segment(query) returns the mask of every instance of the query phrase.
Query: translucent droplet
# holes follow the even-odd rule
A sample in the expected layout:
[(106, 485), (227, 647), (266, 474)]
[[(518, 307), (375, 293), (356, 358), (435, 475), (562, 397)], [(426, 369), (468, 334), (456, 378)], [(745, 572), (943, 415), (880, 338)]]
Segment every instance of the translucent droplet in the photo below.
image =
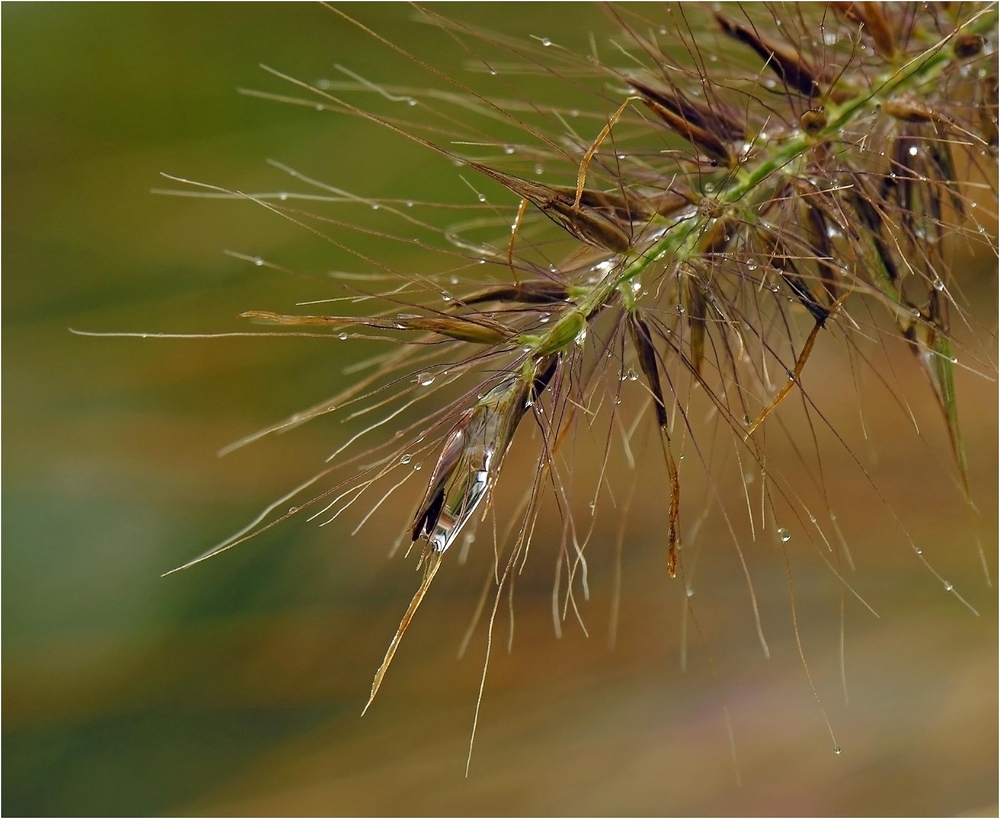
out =
[(486, 202), (486, 196), (481, 193), (477, 195), (478, 201), (482, 203)]
[(280, 192), (278, 198), (282, 201), (284, 201), (288, 199), (288, 194), (285, 192)]
[(411, 208), (414, 206), (414, 202), (412, 200), (408, 200), (404, 203), (407, 208)]
[(298, 512), (299, 511), (299, 507), (295, 506), (293, 506), (288, 509), (288, 514), (294, 514)]
[(417, 383), (423, 386), (427, 386), (431, 385), (434, 381), (435, 377), (432, 373), (424, 372), (418, 374), (416, 378)]
[(919, 149), (916, 145), (909, 147), (908, 152), (910, 156), (915, 156), (919, 153)]
[(747, 486), (754, 482), (755, 478), (754, 474), (751, 472), (746, 472), (744, 475), (744, 482)]
[(687, 588), (686, 591), (686, 596), (689, 598), (694, 596), (694, 589), (692, 588)]
[(577, 346), (583, 346), (586, 340), (587, 334), (587, 329), (583, 328), (577, 335), (574, 340)]
[(552, 45), (552, 43), (550, 39), (546, 38), (542, 38), (540, 42), (544, 47), (548, 47)]
[(417, 105), (417, 100), (412, 98), (408, 98), (407, 101), (407, 105), (413, 107)]
[(953, 584), (947, 581), (944, 582), (944, 587), (947, 592), (951, 592), (955, 589), (954, 588)]
[(412, 456), (408, 453), (401, 456), (400, 461), (403, 464), (408, 464), (412, 460)]
[(264, 262), (262, 261), (264, 260), (259, 257), (254, 257), (252, 261), (255, 266), (263, 266)]
[(541, 163), (537, 163), (534, 167), (534, 172), (537, 176), (543, 174), (544, 169)]
[(940, 292), (945, 290), (945, 285), (943, 281), (939, 279), (934, 282), (934, 289)]
[(628, 380), (634, 382), (638, 380), (638, 375), (633, 369), (629, 369), (627, 373)]
[(833, 750), (836, 755), (841, 755), (842, 751), (841, 747), (839, 745), (835, 745)]
[(830, 46), (835, 45), (838, 40), (837, 34), (833, 32), (824, 32), (823, 37), (823, 41), (825, 45)]
[(440, 295), (443, 301), (448, 302), (452, 302), (453, 298), (452, 294), (447, 291), (442, 291)]
[(515, 153), (515, 149), (514, 147), (510, 145), (506, 145), (503, 149), (504, 153), (508, 155), (511, 155)]
[(787, 528), (783, 527), (779, 527), (777, 531), (779, 537), (782, 542), (788, 542), (791, 538), (791, 534)]
[(420, 471), (422, 468), (422, 464), (420, 463), (415, 463), (413, 467), (414, 471)]
[(344, 341), (342, 340), (347, 340), (349, 336), (346, 332), (342, 332), (338, 334), (338, 339)]

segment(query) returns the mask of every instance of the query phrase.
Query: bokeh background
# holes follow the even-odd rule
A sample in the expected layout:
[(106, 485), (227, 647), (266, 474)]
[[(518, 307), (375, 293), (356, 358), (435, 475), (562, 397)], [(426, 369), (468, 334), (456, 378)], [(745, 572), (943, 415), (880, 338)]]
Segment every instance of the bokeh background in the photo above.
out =
[[(237, 87), (283, 88), (257, 68), (262, 61), (302, 78), (336, 77), (334, 63), (382, 81), (436, 82), (320, 6), (4, 4), (3, 17), (3, 813), (7, 815), (278, 814), (997, 815), (997, 605), (983, 579), (938, 412), (907, 354), (897, 356), (895, 374), (917, 417), (923, 438), (873, 378), (865, 389), (868, 441), (861, 436), (851, 373), (835, 347), (817, 349), (810, 387), (922, 548), (982, 613), (976, 619), (925, 572), (847, 453), (823, 438), (824, 466), (857, 567), (850, 581), (880, 613), (879, 620), (848, 600), (845, 647), (850, 704), (841, 693), (838, 585), (800, 536), (788, 545), (805, 652), (843, 753), (836, 757), (794, 646), (784, 562), (775, 546), (746, 542), (772, 656), (765, 660), (754, 634), (746, 588), (723, 524), (710, 515), (701, 536), (695, 608), (712, 663), (693, 631), (687, 672), (680, 671), (682, 591), (665, 573), (659, 487), (647, 484), (637, 497), (624, 553), (620, 636), (614, 652), (606, 644), (614, 520), (597, 529), (587, 638), (571, 621), (557, 641), (549, 616), (549, 584), (558, 528), (540, 531), (533, 571), (519, 588), (514, 651), (494, 653), (470, 776), (462, 775), (485, 641), (481, 629), (466, 659), (454, 658), (482, 584), (482, 560), (443, 573), (405, 640), (375, 707), (360, 720), (372, 675), (415, 585), (414, 561), (386, 557), (411, 503), (409, 498), (351, 538), (352, 521), (322, 529), (296, 521), (191, 572), (158, 577), (226, 535), (311, 472), (354, 430), (330, 418), (218, 459), (219, 446), (336, 392), (358, 350), (326, 341), (97, 339), (72, 336), (67, 329), (177, 331), (245, 330), (235, 315), (248, 308), (290, 311), (296, 301), (336, 294), (322, 271), (358, 263), (292, 225), (250, 204), (152, 196), (161, 171), (244, 190), (280, 190), (290, 181), (264, 162), (270, 157), (357, 194), (468, 202), (471, 194), (450, 165), (362, 120), (238, 95)], [(996, 575), (997, 395), (995, 382), (960, 370), (957, 387), (984, 547)], [(586, 34), (610, 26), (597, 6), (452, 6), (450, 14), (519, 37), (548, 36), (586, 49)], [(402, 5), (350, 7), (387, 38), (459, 72), (469, 55)], [(996, 260), (962, 258), (963, 287), (977, 324), (965, 344), (995, 352)], [(291, 277), (223, 254), (224, 249), (284, 263), (311, 274)], [(365, 250), (388, 264), (407, 264), (402, 246), (372, 240)], [(722, 700), (732, 718), (741, 784), (736, 784)], [(800, 480), (793, 452), (776, 447), (790, 480)]]

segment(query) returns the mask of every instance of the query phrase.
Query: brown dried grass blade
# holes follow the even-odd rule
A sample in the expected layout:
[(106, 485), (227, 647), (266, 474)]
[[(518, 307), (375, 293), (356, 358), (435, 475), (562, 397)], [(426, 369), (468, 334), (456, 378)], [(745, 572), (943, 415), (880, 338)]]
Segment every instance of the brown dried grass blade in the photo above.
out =
[(426, 594), (442, 562), (443, 554), (428, 549), (424, 556), (425, 563), (422, 581), (402, 618), (385, 656), (374, 678), (369, 698), (362, 712), (362, 717), (367, 711), (377, 694), (386, 673), (390, 665), (402, 638), (419, 606)]

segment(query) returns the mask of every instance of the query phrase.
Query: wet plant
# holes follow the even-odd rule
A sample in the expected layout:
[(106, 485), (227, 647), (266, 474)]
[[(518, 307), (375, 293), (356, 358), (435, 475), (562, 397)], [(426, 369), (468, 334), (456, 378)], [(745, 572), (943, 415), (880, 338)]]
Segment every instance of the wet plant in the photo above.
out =
[[(580, 54), (544, 37), (525, 40), (486, 31), (420, 7), (407, 11), (469, 55), (469, 77), (452, 77), (334, 7), (330, 16), (411, 63), (434, 87), (381, 84), (342, 67), (338, 78), (309, 83), (267, 66), (281, 90), (246, 93), (364, 120), (454, 164), (475, 200), (457, 220), (450, 206), (421, 201), (373, 199), (333, 187), (283, 165), (275, 166), (300, 186), (298, 193), (244, 193), (189, 180), (172, 193), (245, 199), (313, 232), (375, 272), (340, 278), (340, 292), (292, 315), (259, 309), (241, 315), (273, 332), (384, 342), (389, 350), (356, 363), (347, 390), (234, 443), (230, 450), (334, 412), (365, 425), (327, 459), (330, 465), (263, 510), (249, 525), (180, 569), (232, 548), (296, 514), (325, 525), (350, 511), (363, 525), (419, 483), (418, 499), (394, 549), (417, 550), (422, 577), (375, 677), (366, 709), (373, 703), (405, 632), (439, 572), (464, 559), (478, 535), (493, 557), (469, 635), (483, 614), (491, 646), (499, 609), (530, 558), (544, 547), (533, 539), (544, 509), (557, 513), (562, 536), (540, 559), (555, 562), (552, 607), (556, 632), (569, 616), (584, 624), (578, 601), (589, 594), (588, 552), (604, 546), (594, 534), (597, 505), (626, 519), (636, 480), (662, 481), (662, 548), (667, 574), (690, 591), (699, 524), (707, 514), (724, 518), (746, 579), (748, 602), (764, 652), (768, 651), (745, 549), (730, 520), (745, 514), (754, 538), (772, 537), (784, 550), (792, 520), (847, 597), (859, 597), (849, 583), (851, 555), (831, 503), (815, 438), (829, 435), (843, 442), (876, 503), (888, 503), (806, 386), (817, 348), (832, 350), (858, 383), (862, 372), (895, 391), (886, 351), (900, 344), (927, 378), (926, 400), (937, 404), (962, 492), (974, 519), (954, 375), (961, 366), (991, 377), (997, 367), (988, 348), (958, 347), (953, 326), (982, 337), (951, 268), (957, 251), (996, 254), (997, 10), (992, 4), (831, 4), (610, 7), (605, 14), (610, 33)], [(351, 232), (409, 245), (420, 264), (391, 266), (350, 246)], [(768, 437), (790, 443), (813, 477), (808, 487), (789, 480), (768, 456)], [(377, 210), (390, 228), (316, 211), (320, 205)], [(933, 578), (967, 607), (972, 605), (937, 571), (899, 520), (901, 535)], [(733, 494), (719, 476), (724, 464), (760, 481)], [(519, 445), (533, 452), (531, 472), (513, 474), (506, 456)], [(798, 441), (782, 418), (793, 404), (806, 420), (807, 438)], [(599, 458), (585, 467), (575, 461), (581, 437), (596, 439)], [(694, 473), (705, 486), (697, 498), (684, 491)], [(506, 485), (518, 489), (509, 508), (498, 509)], [(528, 77), (552, 93), (519, 90)]]

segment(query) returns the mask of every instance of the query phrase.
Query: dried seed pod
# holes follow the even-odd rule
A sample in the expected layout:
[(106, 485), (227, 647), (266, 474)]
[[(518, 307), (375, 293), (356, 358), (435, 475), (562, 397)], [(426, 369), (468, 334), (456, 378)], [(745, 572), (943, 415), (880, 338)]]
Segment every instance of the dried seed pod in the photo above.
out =
[(770, 264), (778, 271), (782, 279), (799, 301), (810, 313), (816, 321), (821, 327), (829, 317), (829, 310), (817, 300), (807, 282), (802, 276), (783, 242), (772, 233), (763, 237)]
[(873, 195), (861, 177), (856, 174), (852, 174), (854, 184), (846, 197), (859, 219), (862, 226), (867, 229), (867, 234), (876, 252), (878, 264), (885, 275), (886, 282), (892, 289), (892, 293), (898, 302), (899, 275), (897, 266), (883, 232), (883, 221), (880, 213), (873, 203)]
[(820, 76), (800, 52), (775, 45), (762, 38), (757, 32), (719, 13), (715, 13), (715, 18), (725, 34), (749, 46), (764, 60), (766, 64), (782, 81), (789, 90), (795, 90), (808, 98), (821, 97)]
[(524, 414), (545, 388), (555, 371), (558, 361), (557, 356), (549, 356), (536, 363), (532, 375), (527, 378), (520, 374), (505, 380), (491, 389), (468, 410), (448, 434), (444, 447), (431, 476), (427, 490), (415, 516), (410, 532), (413, 542), (425, 535), (433, 552), (442, 553), (448, 549), (488, 492), (499, 474), (503, 459)]
[(998, 83), (998, 76), (994, 74), (984, 78), (980, 87), (981, 100), (978, 107), (981, 133), (988, 145), (995, 148), (1000, 140), (1000, 128), (998, 128), (998, 95), (1000, 95), (1000, 83)]
[(684, 290), (685, 300), (685, 310), (690, 336), (691, 362), (697, 374), (701, 375), (701, 366), (704, 355), (704, 345), (706, 330), (707, 302), (701, 285), (696, 275), (690, 273), (686, 277), (686, 285)]
[(472, 167), (503, 185), (519, 196), (531, 202), (550, 219), (579, 240), (602, 249), (623, 253), (631, 248), (631, 239), (626, 230), (631, 227), (631, 220), (625, 223), (601, 210), (585, 206), (582, 197), (579, 205), (575, 205), (575, 189), (554, 187), (530, 181), (492, 169), (477, 163), (469, 163)]
[(668, 421), (660, 378), (657, 356), (648, 325), (637, 310), (628, 314), (628, 324), (631, 338), (642, 370), (654, 400), (654, 409), (659, 427), (662, 434), (662, 443), (670, 481), (670, 505), (668, 515), (668, 572), (671, 577), (676, 576), (679, 535), (679, 518), (680, 488), (679, 473), (671, 451), (668, 431)]
[(974, 57), (981, 53), (985, 44), (985, 40), (981, 35), (972, 33), (963, 33), (956, 36), (954, 43), (954, 53), (960, 58), (965, 59)]
[(886, 101), (883, 106), (883, 110), (891, 116), (903, 122), (918, 123), (933, 123), (941, 125), (951, 125), (955, 122), (947, 115), (931, 108), (911, 95), (907, 94), (894, 97)]
[(856, 23), (863, 25), (865, 33), (871, 37), (876, 49), (880, 55), (891, 61), (895, 58), (897, 51), (894, 35), (885, 13), (885, 4), (877, 2), (838, 2), (833, 5), (842, 15)]
[(267, 311), (246, 311), (240, 317), (279, 325), (342, 327), (361, 326), (384, 330), (417, 330), (434, 333), (457, 340), (480, 344), (500, 344), (513, 337), (513, 333), (506, 328), (481, 316), (471, 317), (436, 317), (402, 316), (394, 318), (321, 316), (302, 316), (282, 315)]
[(810, 200), (806, 200), (806, 224), (809, 230), (810, 246), (816, 261), (817, 268), (824, 287), (832, 303), (839, 298), (839, 275), (836, 267), (832, 261), (832, 243), (827, 219), (823, 211)]
[(695, 105), (677, 90), (664, 91), (633, 78), (630, 82), (648, 107), (675, 132), (727, 167), (735, 166), (735, 156), (730, 144), (733, 130), (743, 133), (738, 139), (745, 139), (745, 127), (740, 128), (738, 122), (722, 120), (711, 111)]
[(809, 108), (799, 117), (799, 124), (803, 131), (810, 136), (815, 136), (821, 132), (827, 125), (827, 116), (824, 107)]
[(950, 144), (946, 141), (929, 141), (927, 148), (927, 154), (936, 175), (948, 190), (951, 198), (952, 204), (958, 214), (964, 216), (965, 208), (958, 187), (958, 177)]
[(564, 302), (569, 298), (569, 286), (550, 280), (540, 279), (520, 282), (510, 285), (500, 285), (482, 290), (462, 299), (461, 304), (471, 305), (494, 301), (530, 304), (548, 304)]

